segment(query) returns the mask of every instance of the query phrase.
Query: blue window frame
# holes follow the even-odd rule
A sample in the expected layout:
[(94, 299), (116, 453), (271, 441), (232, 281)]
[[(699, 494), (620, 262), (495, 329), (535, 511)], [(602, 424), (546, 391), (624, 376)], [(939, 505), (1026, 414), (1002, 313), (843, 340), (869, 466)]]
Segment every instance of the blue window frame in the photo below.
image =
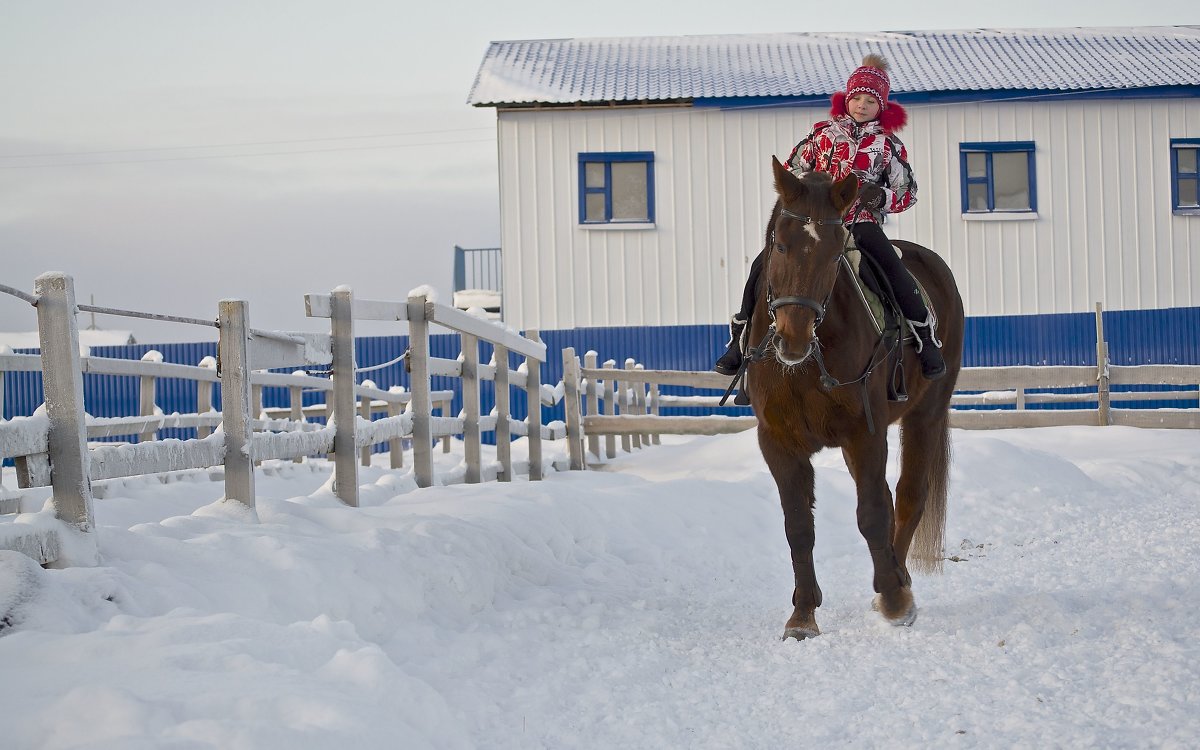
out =
[(960, 159), (962, 214), (993, 213), (1036, 213), (1037, 205), (1034, 142), (992, 142), (988, 143), (960, 143)]
[(654, 199), (654, 152), (592, 152), (578, 154), (579, 206), (579, 223), (584, 225), (630, 223), (645, 224), (655, 222)]
[(1200, 213), (1200, 139), (1171, 139), (1171, 188), (1172, 210), (1179, 213)]

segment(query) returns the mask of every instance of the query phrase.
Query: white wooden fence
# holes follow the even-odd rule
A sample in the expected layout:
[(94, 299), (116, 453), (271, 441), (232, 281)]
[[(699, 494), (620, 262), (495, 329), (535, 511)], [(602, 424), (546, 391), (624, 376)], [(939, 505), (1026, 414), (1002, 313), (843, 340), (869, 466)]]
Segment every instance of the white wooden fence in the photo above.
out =
[[(404, 467), (405, 442), (411, 444), (414, 477), (419, 488), (432, 485), (434, 441), (462, 435), (466, 482), (508, 481), (521, 472), (536, 482), (543, 474), (542, 440), (567, 438), (570, 469), (616, 456), (618, 438), (623, 452), (658, 443), (662, 434), (716, 434), (742, 431), (757, 424), (753, 416), (717, 415), (702, 417), (663, 415), (665, 407), (717, 407), (718, 395), (663, 395), (662, 385), (723, 391), (730, 379), (715, 373), (647, 370), (632, 360), (599, 364), (593, 351), (581, 362), (572, 349), (564, 349), (562, 389), (542, 385), (539, 371), (548, 353), (535, 330), (525, 337), (418, 295), (401, 302), (356, 299), (347, 288), (305, 296), (308, 317), (330, 320), (330, 335), (251, 330), (246, 301), (221, 300), (217, 322), (178, 318), (169, 319), (220, 328), (219, 358), (192, 366), (163, 363), (155, 352), (138, 361), (80, 356), (75, 314), (79, 309), (157, 319), (161, 316), (77, 305), (70, 276), (47, 273), (37, 279), (33, 296), (0, 285), (0, 290), (24, 298), (36, 307), (42, 355), (0, 354), (0, 371), (42, 371), (45, 407), (33, 416), (0, 421), (0, 458), (14, 458), (20, 488), (52, 486), (55, 515), (79, 532), (69, 554), (53, 531), (0, 523), (0, 548), (18, 549), (44, 562), (87, 563), (95, 559), (92, 481), (189, 469), (224, 468), (225, 498), (255, 509), (254, 464), (269, 459), (293, 459), (324, 454), (333, 459), (335, 494), (350, 507), (358, 505), (358, 467), (369, 462), (373, 445), (388, 444), (391, 467)], [(1200, 382), (1199, 366), (966, 368), (959, 374), (951, 426), (970, 428), (1094, 425), (1200, 428), (1200, 409), (1130, 409), (1129, 401), (1200, 399), (1200, 392), (1186, 388)], [(406, 321), (410, 338), (411, 391), (377, 389), (368, 381), (358, 385), (353, 350), (355, 320)], [(139, 377), (140, 415), (94, 419), (83, 411), (83, 373)], [(165, 377), (197, 381), (196, 412), (164, 416), (155, 405), (157, 382)], [(431, 357), (429, 343), (431, 324), (459, 333), (462, 353), (454, 360)], [(432, 391), (431, 376), (460, 378), (463, 408), (457, 416), (447, 414), (454, 391)], [(287, 387), (291, 405), (285, 409), (262, 409), (262, 388)], [(511, 388), (523, 390), (530, 406), (525, 421), (513, 420), (509, 406)], [(329, 378), (302, 373), (276, 374), (264, 370), (302, 365), (330, 365)], [(542, 424), (540, 405), (552, 405), (563, 399), (566, 423)], [(481, 414), (480, 383), (494, 381), (497, 407), (490, 415)], [(485, 466), (481, 456), (482, 432), (496, 433), (496, 462)], [(194, 440), (157, 439), (161, 429), (196, 428)], [(327, 393), (326, 404), (303, 407), (300, 394), (308, 389)], [(137, 435), (136, 444), (89, 444), (89, 438)], [(517, 438), (527, 438), (528, 461), (513, 461), (511, 444)], [(20, 508), (0, 485), (0, 515)], [(1111, 391), (1114, 385), (1176, 387), (1172, 390)], [(491, 343), (495, 354), (488, 364), (480, 361), (480, 343)], [(213, 409), (213, 384), (222, 385), (223, 412)], [(1035, 393), (1040, 389), (1082, 388), (1080, 393)], [(1107, 364), (1107, 347), (1098, 335), (1098, 360)], [(1068, 404), (1070, 409), (1029, 409), (1037, 404)], [(525, 359), (520, 368), (510, 368), (510, 354)], [(1013, 408), (969, 410), (979, 406)]]
[[(1166, 428), (1200, 428), (1200, 390), (1179, 388), (1200, 384), (1200, 366), (1145, 365), (1141, 366), (1110, 366), (1092, 367), (988, 367), (964, 368), (959, 375), (951, 405), (950, 426), (969, 429), (987, 429), (1073, 425), (1119, 425)], [(619, 438), (622, 452), (659, 442), (659, 435), (710, 435), (738, 432), (756, 427), (756, 417), (720, 413), (706, 416), (662, 415), (662, 408), (693, 406), (716, 408), (721, 397), (709, 394), (662, 396), (660, 386), (681, 386), (698, 390), (725, 390), (731, 378), (712, 372), (646, 370), (629, 359), (622, 370), (611, 360), (597, 368), (598, 354), (588, 351), (582, 364), (572, 348), (563, 351), (564, 386), (567, 429), (572, 468), (583, 468), (589, 454), (595, 462), (615, 457)], [(1196, 408), (1152, 409), (1130, 407), (1139, 401), (1197, 401)], [(1088, 388), (1084, 393), (1029, 392), (1034, 390)], [(1029, 405), (1065, 405), (1064, 409), (1029, 409)], [(1133, 386), (1132, 390), (1112, 391), (1112, 385)], [(1145, 387), (1176, 386), (1175, 390), (1151, 390)], [(732, 399), (724, 408), (733, 409)]]
[[(405, 441), (412, 444), (414, 477), (421, 488), (433, 484), (433, 442), (440, 438), (448, 451), (450, 435), (462, 435), (465, 443), (465, 482), (479, 482), (489, 474), (481, 460), (481, 432), (497, 432), (497, 480), (510, 481), (515, 471), (537, 481), (543, 477), (542, 440), (561, 438), (565, 433), (562, 423), (542, 424), (540, 404), (554, 405), (556, 391), (539, 383), (546, 350), (533, 331), (530, 339), (418, 296), (401, 303), (354, 299), (349, 288), (305, 298), (309, 316), (330, 319), (331, 335), (255, 331), (249, 327), (246, 301), (224, 300), (219, 303), (219, 357), (193, 366), (163, 363), (156, 352), (139, 361), (80, 356), (76, 315), (72, 278), (63, 273), (39, 276), (32, 296), (4, 287), (37, 307), (41, 355), (0, 354), (0, 371), (42, 371), (45, 407), (33, 416), (0, 421), (0, 458), (14, 458), (19, 488), (51, 486), (56, 517), (80, 532), (69, 557), (54, 530), (0, 523), (0, 547), (21, 550), (42, 562), (91, 563), (95, 558), (92, 482), (112, 478), (223, 466), (226, 498), (254, 510), (254, 464), (260, 461), (328, 454), (334, 463), (336, 495), (349, 506), (358, 504), (358, 465), (369, 461), (372, 445), (387, 443), (392, 467), (402, 467)], [(356, 384), (352, 328), (355, 319), (408, 321), (411, 346), (407, 358), (412, 374), (412, 392)], [(140, 377), (140, 415), (95, 419), (84, 412), (82, 376), (87, 373)], [(163, 415), (155, 405), (156, 383), (163, 377), (197, 381), (196, 413)], [(460, 333), (463, 353), (456, 361), (429, 356), (429, 326), (433, 323)], [(431, 374), (462, 379), (463, 413), (455, 418), (446, 414), (454, 392), (431, 390)], [(286, 412), (262, 410), (263, 387), (287, 387), (292, 401)], [(520, 387), (529, 395), (529, 415), (523, 422), (512, 419), (509, 407), (509, 388)], [(497, 408), (492, 415), (480, 415), (479, 383), (495, 380)], [(262, 371), (301, 365), (331, 365), (330, 378)], [(196, 428), (195, 439), (157, 439), (158, 431), (170, 428)], [(303, 407), (300, 396), (305, 389), (327, 392), (326, 405)], [(512, 438), (528, 437), (528, 462), (512, 461)], [(89, 438), (137, 435), (136, 444), (89, 444)], [(495, 346), (495, 358), (487, 365), (478, 362), (481, 340)], [(213, 383), (222, 385), (222, 412), (213, 409)], [(509, 369), (509, 351), (525, 358), (517, 370)], [(1, 512), (15, 513), (20, 506), (7, 496)], [(372, 421), (371, 416), (382, 409), (388, 416)], [(172, 318), (177, 321), (211, 325), (206, 321)], [(325, 426), (308, 420), (326, 416)]]
[[(1123, 366), (1094, 367), (1042, 366), (964, 368), (960, 374), (952, 406), (1010, 407), (1014, 408), (978, 410), (955, 409), (951, 414), (951, 426), (978, 429), (1072, 425), (1200, 428), (1200, 390), (1181, 390), (1177, 387), (1200, 384), (1200, 366), (1157, 365)], [(1190, 401), (1197, 400), (1197, 408), (1149, 409), (1118, 405), (1149, 401)], [(1031, 393), (1030, 390), (1086, 388), (1084, 393)], [(1061, 409), (1028, 409), (1034, 404), (1067, 406)], [(1112, 391), (1112, 385), (1131, 386), (1132, 390)], [(1145, 386), (1173, 387), (1177, 390), (1149, 390)]]

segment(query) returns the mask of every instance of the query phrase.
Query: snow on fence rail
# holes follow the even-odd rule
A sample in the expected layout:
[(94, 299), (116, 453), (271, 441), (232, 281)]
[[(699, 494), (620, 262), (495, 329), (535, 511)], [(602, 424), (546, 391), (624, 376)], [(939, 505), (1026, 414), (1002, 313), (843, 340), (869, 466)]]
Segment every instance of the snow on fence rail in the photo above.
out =
[[(423, 488), (433, 484), (432, 441), (462, 434), (466, 447), (465, 482), (481, 482), (485, 474), (480, 455), (480, 432), (497, 431), (497, 480), (506, 481), (523, 468), (532, 480), (542, 479), (541, 441), (565, 435), (562, 423), (541, 424), (539, 404), (555, 405), (561, 391), (540, 384), (540, 366), (547, 350), (533, 331), (530, 339), (418, 296), (401, 303), (354, 299), (349, 288), (305, 297), (309, 316), (330, 319), (330, 336), (252, 330), (248, 323), (247, 302), (223, 299), (219, 306), (219, 357), (194, 366), (163, 363), (155, 351), (139, 361), (80, 356), (76, 310), (72, 278), (58, 273), (39, 276), (34, 296), (0, 287), (37, 307), (41, 355), (0, 354), (0, 371), (42, 371), (45, 403), (34, 416), (0, 421), (0, 458), (14, 458), (19, 488), (51, 486), (55, 518), (69, 525), (73, 539), (67, 554), (54, 526), (0, 522), (0, 548), (21, 550), (43, 562), (94, 563), (93, 480), (223, 466), (226, 498), (254, 510), (254, 464), (267, 459), (294, 459), (327, 453), (335, 465), (334, 491), (345, 504), (358, 505), (358, 465), (368, 463), (373, 444), (388, 443), (393, 467), (403, 466), (404, 438), (411, 439), (416, 483)], [(354, 317), (409, 322), (411, 348), (406, 357), (412, 372), (412, 391), (377, 389), (368, 381), (358, 386), (353, 355)], [(140, 416), (95, 418), (84, 412), (82, 377), (84, 372), (140, 377)], [(155, 405), (156, 383), (162, 377), (197, 381), (197, 408), (194, 414), (163, 415)], [(462, 353), (457, 361), (435, 358), (429, 355), (429, 326), (434, 323), (461, 334)], [(446, 415), (454, 392), (431, 390), (431, 374), (461, 378), (464, 410), (457, 418)], [(286, 386), (292, 399), (286, 414), (261, 408), (263, 387)], [(509, 387), (523, 388), (532, 406), (524, 423), (510, 417)], [(330, 378), (272, 373), (262, 370), (305, 365), (331, 365)], [(480, 380), (496, 382), (497, 408), (491, 415), (480, 415)], [(529, 466), (513, 466), (510, 440), (528, 437)], [(159, 430), (180, 427), (197, 429), (195, 439), (156, 439)], [(326, 391), (326, 405), (303, 407), (300, 397), (303, 390)], [(89, 437), (136, 436), (137, 443), (89, 445)], [(0, 512), (15, 513), (20, 505), (0, 486)], [(479, 363), (480, 341), (493, 344), (496, 355), (490, 364)], [(221, 383), (223, 411), (213, 409), (213, 384)], [(509, 369), (509, 351), (526, 358), (517, 370)], [(103, 313), (165, 318), (104, 308)], [(370, 420), (380, 409), (388, 413), (382, 420)], [(308, 421), (317, 416), (328, 419), (325, 425)]]
[[(990, 429), (1074, 425), (1119, 425), (1162, 428), (1200, 428), (1200, 389), (1200, 366), (1157, 365), (1109, 366), (1104, 358), (1102, 367), (1082, 366), (975, 367), (961, 369), (952, 401), (951, 426), (968, 429)], [(712, 435), (743, 431), (757, 426), (756, 417), (717, 413), (705, 416), (662, 416), (661, 408), (698, 406), (718, 409), (719, 395), (668, 396), (660, 394), (660, 386), (681, 386), (701, 390), (725, 390), (732, 378), (711, 372), (648, 370), (628, 359), (622, 371), (612, 359), (597, 368), (597, 353), (587, 352), (583, 366), (572, 348), (563, 351), (567, 435), (572, 468), (583, 468), (588, 454), (597, 462), (615, 456), (618, 436), (624, 452), (658, 441), (659, 434)], [(1197, 400), (1197, 408), (1150, 409), (1117, 405), (1148, 401), (1188, 401)], [(1084, 392), (1034, 392), (1030, 391), (1089, 388)], [(1059, 405), (1067, 408), (1027, 408), (1032, 405)], [(1113, 384), (1130, 390), (1112, 391)]]
[[(418, 295), (401, 302), (355, 299), (348, 288), (305, 296), (308, 317), (330, 319), (330, 335), (251, 330), (246, 301), (224, 300), (219, 303), (219, 357), (193, 366), (163, 363), (156, 351), (138, 361), (80, 356), (75, 313), (80, 310), (165, 319), (169, 317), (76, 305), (70, 276), (44, 273), (31, 295), (0, 285), (1, 290), (36, 306), (42, 355), (0, 354), (0, 371), (42, 370), (45, 405), (36, 415), (0, 422), (0, 458), (14, 458), (20, 487), (52, 486), (55, 517), (74, 528), (69, 546), (45, 523), (0, 523), (0, 548), (18, 549), (44, 562), (94, 560), (92, 480), (223, 466), (226, 498), (254, 510), (254, 463), (326, 454), (334, 461), (334, 491), (345, 504), (358, 505), (358, 464), (368, 464), (373, 445), (387, 443), (393, 468), (403, 467), (405, 438), (412, 442), (414, 477), (419, 488), (433, 484), (433, 441), (461, 434), (464, 444), (465, 481), (510, 480), (523, 469), (532, 481), (543, 478), (542, 440), (567, 437), (570, 469), (585, 469), (588, 453), (598, 462), (615, 456), (618, 436), (623, 452), (658, 442), (661, 434), (716, 434), (742, 431), (757, 424), (753, 416), (715, 414), (702, 417), (663, 415), (665, 407), (718, 407), (716, 394), (664, 395), (661, 385), (723, 392), (730, 379), (715, 373), (649, 370), (629, 359), (620, 370), (612, 359), (598, 367), (596, 352), (587, 352), (582, 365), (573, 349), (564, 349), (562, 387), (543, 386), (539, 373), (548, 353), (535, 330), (526, 337)], [(967, 367), (959, 375), (951, 419), (953, 427), (984, 428), (1089, 424), (1200, 428), (1200, 409), (1130, 409), (1119, 404), (1150, 400), (1186, 400), (1199, 398), (1200, 366), (1109, 367), (1097, 306), (1098, 367)], [(411, 392), (377, 389), (369, 380), (357, 385), (353, 349), (355, 320), (407, 321), (410, 339)], [(97, 419), (84, 413), (82, 378), (84, 372), (140, 378), (140, 415)], [(156, 385), (162, 377), (197, 381), (196, 413), (163, 415), (155, 404)], [(438, 325), (460, 334), (461, 354), (453, 360), (430, 356), (429, 326)], [(432, 391), (431, 376), (448, 376), (462, 380), (463, 412), (447, 415), (453, 391)], [(292, 401), (287, 409), (262, 409), (262, 388), (287, 387)], [(530, 406), (525, 421), (513, 420), (509, 406), (511, 388), (524, 390)], [(329, 378), (264, 371), (301, 365), (330, 365)], [(481, 433), (496, 432), (496, 464), (484, 467), (481, 457)], [(550, 406), (565, 401), (565, 423), (542, 424), (540, 404)], [(496, 388), (496, 410), (481, 414), (480, 383), (491, 380)], [(528, 439), (528, 464), (521, 466), (511, 460), (513, 437)], [(157, 440), (159, 430), (195, 427), (197, 438)], [(20, 504), (0, 485), (0, 514), (15, 514)], [(136, 436), (137, 443), (89, 445), (89, 437)], [(302, 406), (302, 391), (319, 390), (328, 394), (324, 405)], [(223, 412), (213, 409), (213, 385), (221, 383)], [(480, 344), (492, 344), (493, 360), (481, 363)], [(1074, 393), (1033, 392), (1053, 388), (1088, 390)], [(211, 321), (170, 317), (177, 322), (214, 325)], [(517, 369), (510, 368), (510, 354), (525, 359)], [(1047, 404), (1069, 405), (1066, 409), (1027, 408)], [(1160, 390), (1111, 390), (1150, 385)]]
[(661, 386), (675, 386), (724, 391), (731, 378), (712, 372), (696, 372), (648, 369), (628, 358), (623, 369), (618, 369), (613, 359), (598, 367), (598, 354), (593, 351), (586, 352), (582, 366), (572, 347), (563, 350), (563, 376), (568, 445), (572, 468), (584, 468), (585, 454), (590, 453), (597, 460), (615, 457), (618, 436), (623, 451), (628, 452), (643, 445), (660, 443), (660, 434), (707, 435), (741, 432), (756, 425), (756, 417), (715, 414), (707, 416), (675, 416), (662, 414), (662, 409), (674, 407), (701, 407), (718, 408), (720, 397), (713, 395), (672, 396), (661, 393)]
[[(353, 367), (351, 347), (338, 347), (337, 341), (353, 342), (354, 320), (408, 321), (410, 349), (407, 358), (411, 376), (411, 413), (374, 421), (360, 420), (364, 434), (357, 437), (358, 426), (342, 433), (347, 445), (365, 446), (410, 435), (413, 441), (415, 483), (422, 488), (433, 484), (432, 438), (463, 435), (467, 483), (482, 481), (481, 433), (495, 431), (497, 438), (498, 481), (511, 481), (515, 469), (510, 455), (513, 437), (526, 437), (528, 444), (528, 474), (531, 481), (542, 479), (542, 439), (560, 439), (565, 433), (561, 423), (541, 424), (539, 404), (555, 405), (555, 389), (544, 389), (540, 381), (540, 368), (546, 357), (546, 348), (535, 330), (527, 331), (528, 338), (453, 308), (435, 304), (424, 296), (411, 296), (404, 302), (354, 299), (351, 290), (341, 288), (329, 295), (309, 294), (305, 299), (309, 317), (330, 318), (334, 343), (333, 371), (335, 384), (338, 371)], [(462, 378), (463, 412), (459, 418), (432, 417), (431, 377), (435, 375)], [(460, 334), (461, 358), (452, 360), (430, 356), (429, 329), (433, 323)], [(524, 389), (530, 406), (525, 422), (512, 419), (509, 404), (511, 387)], [(480, 382), (494, 380), (496, 393), (495, 414), (481, 415)], [(335, 475), (351, 475), (354, 458), (335, 443)], [(334, 391), (333, 410), (354, 411), (352, 394)], [(480, 362), (480, 342), (492, 344), (494, 355), (488, 365)], [(509, 352), (525, 358), (517, 371), (509, 368)]]

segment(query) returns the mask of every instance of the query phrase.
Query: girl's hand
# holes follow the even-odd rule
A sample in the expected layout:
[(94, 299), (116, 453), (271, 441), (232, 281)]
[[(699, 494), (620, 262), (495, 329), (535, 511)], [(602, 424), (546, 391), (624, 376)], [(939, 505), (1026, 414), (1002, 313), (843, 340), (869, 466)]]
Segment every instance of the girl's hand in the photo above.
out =
[(862, 185), (859, 194), (859, 200), (860, 206), (869, 210), (876, 210), (882, 208), (886, 199), (886, 195), (883, 189), (874, 183), (868, 182)]

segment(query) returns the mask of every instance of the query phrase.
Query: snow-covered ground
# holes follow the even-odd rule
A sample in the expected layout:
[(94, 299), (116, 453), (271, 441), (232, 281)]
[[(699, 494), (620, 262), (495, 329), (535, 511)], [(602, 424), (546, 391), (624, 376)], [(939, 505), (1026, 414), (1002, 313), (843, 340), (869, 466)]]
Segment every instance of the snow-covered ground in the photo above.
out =
[(415, 489), (410, 476), (378, 467), (363, 469), (362, 509), (342, 508), (330, 491), (326, 464), (269, 462), (259, 476), (258, 524), (219, 503), (222, 485), (198, 474), (167, 484), (147, 479), (108, 483), (96, 509), (102, 566), (44, 571), (15, 553), (0, 553), (0, 746), (7, 748), (408, 748), (1195, 747), (1200, 736), (1200, 554), (1200, 433), (1109, 427), (955, 433), (946, 573), (914, 580), (919, 616), (912, 628), (892, 628), (871, 611), (870, 562), (854, 521), (853, 487), (838, 452), (818, 454), (817, 567), (826, 603), (817, 613), (823, 636), (803, 642), (778, 639), (790, 610), (791, 573), (775, 491), (751, 434), (664, 441), (593, 472), (550, 473), (546, 481)]

